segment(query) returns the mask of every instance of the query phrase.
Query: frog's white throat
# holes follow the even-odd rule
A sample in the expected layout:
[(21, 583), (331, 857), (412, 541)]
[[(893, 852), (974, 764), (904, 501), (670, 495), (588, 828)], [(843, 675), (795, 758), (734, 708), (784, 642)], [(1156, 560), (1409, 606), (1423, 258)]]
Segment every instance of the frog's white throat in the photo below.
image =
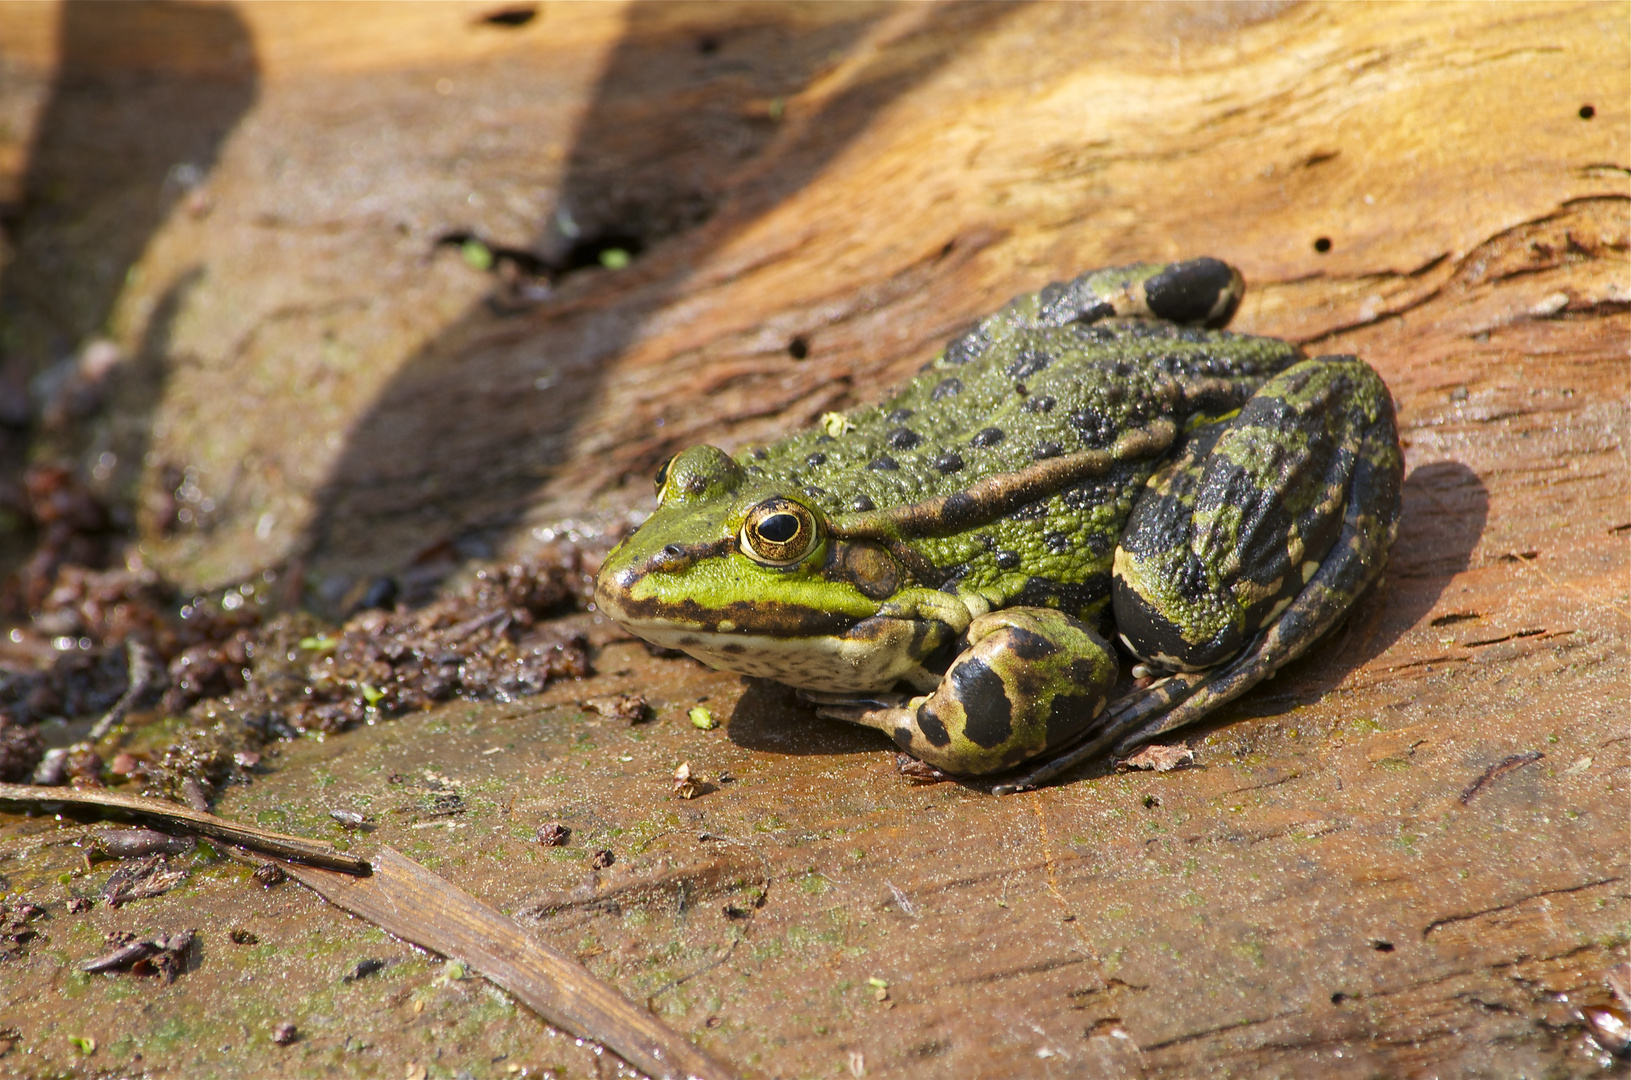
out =
[(766, 678), (803, 689), (835, 691), (883, 691), (920, 671), (917, 653), (923, 646), (921, 635), (910, 620), (872, 618), (854, 628), (849, 634), (785, 638), (741, 632), (712, 632), (678, 624), (654, 621), (628, 626), (631, 631), (656, 645), (678, 649), (717, 669)]

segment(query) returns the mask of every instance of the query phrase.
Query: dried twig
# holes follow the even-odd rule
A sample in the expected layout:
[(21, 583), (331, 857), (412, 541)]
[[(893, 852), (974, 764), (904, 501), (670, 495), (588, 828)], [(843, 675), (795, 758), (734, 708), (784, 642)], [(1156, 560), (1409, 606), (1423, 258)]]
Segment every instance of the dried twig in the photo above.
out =
[(603, 1044), (635, 1068), (653, 1077), (694, 1077), (698, 1080), (726, 1080), (735, 1074), (576, 962), (533, 938), (520, 924), (388, 847), (380, 850), (371, 861), (373, 873), (367, 878), (348, 877), (303, 866), (288, 866), (289, 873), (337, 906), (370, 921), (393, 934), (445, 956), (462, 960), (495, 984), (507, 990), (549, 1022), (577, 1036)]
[(181, 831), (207, 836), (263, 853), (351, 874), (367, 874), (369, 863), (359, 856), (336, 850), (328, 842), (287, 835), (231, 822), (210, 814), (160, 800), (119, 794), (97, 790), (0, 783), (0, 801), (25, 803), (34, 806), (61, 804), (104, 810), (113, 810), (147, 819)]
[(133, 636), (126, 643), (128, 666), (128, 685), (126, 690), (107, 713), (93, 725), (86, 737), (87, 741), (94, 743), (104, 738), (113, 727), (120, 723), (136, 704), (152, 687), (156, 671), (155, 658), (147, 646)]

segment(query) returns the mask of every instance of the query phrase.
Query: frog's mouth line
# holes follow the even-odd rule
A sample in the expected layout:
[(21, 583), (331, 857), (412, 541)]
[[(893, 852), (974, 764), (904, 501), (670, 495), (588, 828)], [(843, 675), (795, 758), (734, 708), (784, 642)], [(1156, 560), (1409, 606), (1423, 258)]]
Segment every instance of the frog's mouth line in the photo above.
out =
[(834, 691), (876, 691), (889, 689), (918, 666), (917, 653), (923, 644), (924, 630), (911, 620), (874, 618), (855, 625), (849, 634), (818, 634), (796, 637), (782, 637), (740, 632), (713, 632), (664, 620), (626, 621), (614, 615), (619, 623), (653, 644), (678, 649), (716, 669), (771, 679), (797, 688)]
[(691, 598), (637, 597), (631, 594), (642, 576), (631, 570), (623, 570), (609, 579), (604, 576), (597, 580), (595, 593), (596, 607), (621, 625), (643, 635), (645, 626), (683, 628), (702, 633), (758, 632), (780, 638), (802, 638), (844, 634), (857, 623), (857, 615), (792, 603), (739, 600), (708, 607)]

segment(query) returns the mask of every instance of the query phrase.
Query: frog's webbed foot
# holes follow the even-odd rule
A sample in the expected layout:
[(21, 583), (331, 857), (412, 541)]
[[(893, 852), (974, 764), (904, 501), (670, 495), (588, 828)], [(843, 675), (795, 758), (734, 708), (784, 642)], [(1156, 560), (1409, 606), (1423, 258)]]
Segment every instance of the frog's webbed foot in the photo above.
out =
[(1124, 758), (1140, 746), (1195, 723), (1275, 673), (1330, 631), (1352, 607), (1354, 601), (1379, 577), (1396, 530), (1399, 495), (1397, 462), (1384, 453), (1361, 455), (1337, 541), (1321, 566), (1286, 608), (1233, 659), (1211, 670), (1173, 673), (1110, 704), (1097, 723), (1092, 737), (1024, 774), (994, 787), (996, 795), (1035, 788), (1090, 760), (1108, 754)]
[(1079, 736), (1102, 710), (1118, 668), (1114, 652), (1098, 635), (1073, 618), (1050, 609), (1020, 607), (1000, 610), (973, 619), (967, 631), (969, 647), (953, 661), (933, 693), (910, 698), (897, 694), (852, 695), (805, 693), (804, 698), (818, 703), (818, 715), (876, 728), (890, 735), (900, 749), (938, 769), (960, 776), (998, 772)]

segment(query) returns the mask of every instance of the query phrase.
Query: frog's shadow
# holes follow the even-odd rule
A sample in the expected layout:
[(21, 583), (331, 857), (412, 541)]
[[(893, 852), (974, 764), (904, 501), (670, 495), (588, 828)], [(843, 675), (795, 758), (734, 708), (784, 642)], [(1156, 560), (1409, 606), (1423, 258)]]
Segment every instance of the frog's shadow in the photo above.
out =
[(814, 715), (814, 706), (799, 700), (793, 688), (767, 679), (745, 677), (746, 690), (738, 700), (726, 727), (732, 742), (749, 750), (798, 756), (855, 754), (894, 750), (893, 742), (881, 732), (840, 721), (823, 719)]
[[(1403, 484), (1400, 531), (1383, 578), (1358, 598), (1348, 617), (1303, 657), (1286, 666), (1272, 682), (1261, 684), (1205, 722), (1169, 737), (1169, 741), (1196, 744), (1212, 733), (1253, 718), (1276, 715), (1319, 699), (1389, 648), (1433, 609), (1452, 577), (1466, 569), (1487, 523), (1489, 494), (1472, 469), (1458, 462), (1439, 462), (1415, 468)], [(751, 678), (727, 725), (730, 740), (746, 749), (795, 755), (876, 753), (895, 749), (883, 733), (814, 716), (813, 707), (798, 700), (795, 690), (768, 680)], [(1089, 779), (1110, 772), (1110, 763), (1099, 759), (1070, 772), (1070, 779)], [(985, 791), (993, 780), (984, 777), (955, 781)], [(1127, 657), (1122, 657), (1124, 674), (1118, 695), (1131, 685), (1126, 675)]]

